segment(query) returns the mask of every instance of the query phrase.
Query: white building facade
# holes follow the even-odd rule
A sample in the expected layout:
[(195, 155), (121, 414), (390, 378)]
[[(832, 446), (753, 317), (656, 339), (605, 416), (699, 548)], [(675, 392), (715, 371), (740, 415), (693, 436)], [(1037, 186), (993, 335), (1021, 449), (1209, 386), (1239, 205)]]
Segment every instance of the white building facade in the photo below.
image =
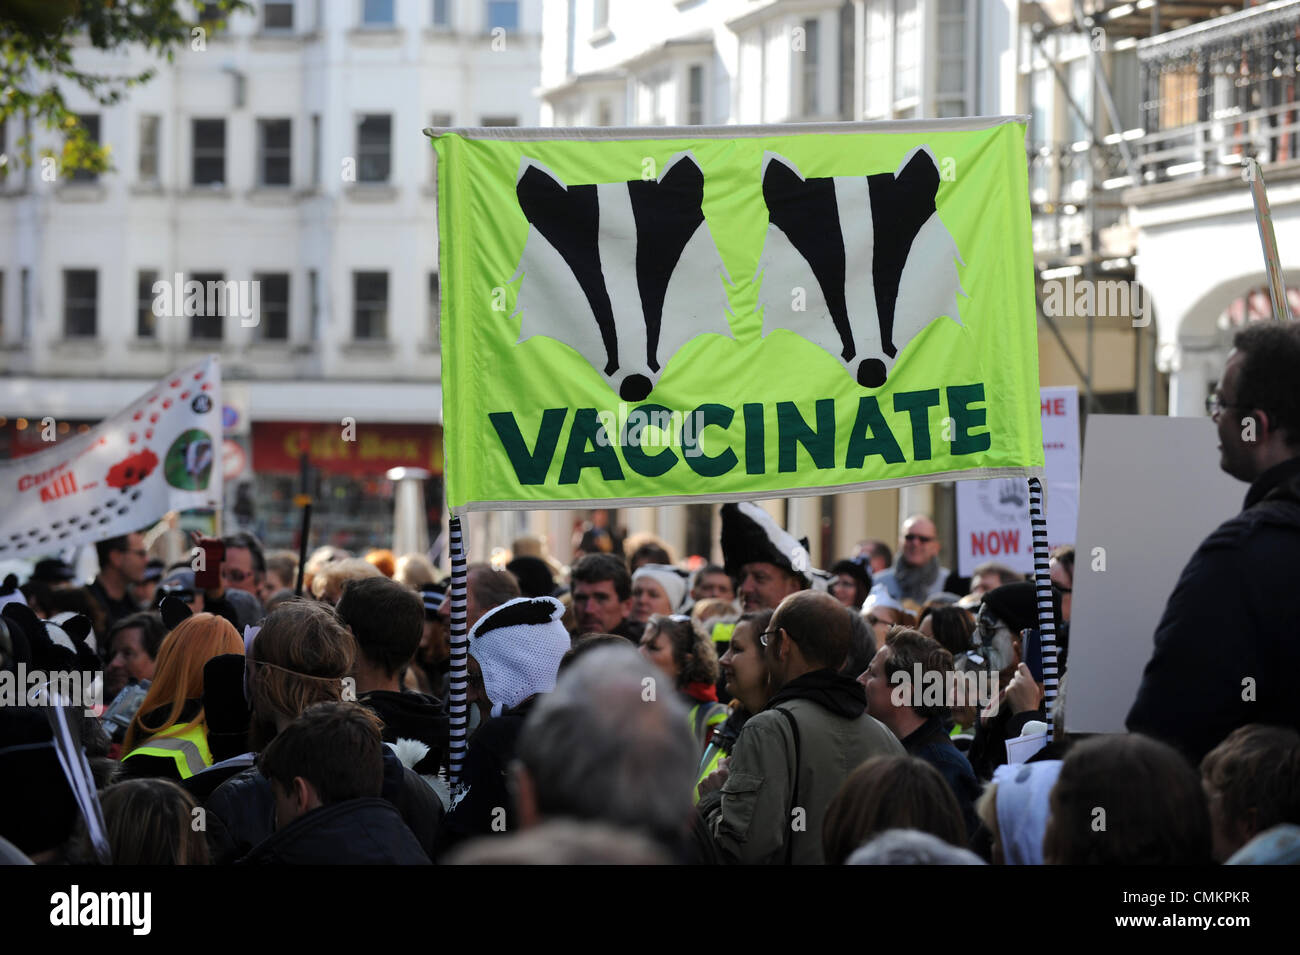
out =
[[(95, 176), (10, 164), (0, 186), (0, 457), (37, 451), (26, 424), (49, 415), (73, 429), (91, 424), (135, 397), (157, 379), (209, 352), (219, 353), (237, 415), (231, 486), (250, 481), (236, 510), (277, 547), (288, 543), (288, 497), (298, 489), (296, 462), (305, 448), (322, 484), (310, 489), (323, 511), (323, 539), (353, 546), (382, 543), (391, 530), (391, 486), (383, 481), (388, 466), (421, 466), (440, 474), (442, 465), (436, 212), (429, 125), (537, 125), (541, 0), (299, 0), (262, 3), (196, 39), (116, 105), (102, 106), (76, 88), (64, 89), (69, 105), (111, 151), (112, 171)], [(224, 316), (173, 314), (155, 282), (238, 282), (245, 295), (255, 281), (260, 305), (255, 323), (228, 307)], [(78, 67), (117, 73), (150, 65), (144, 51), (105, 54), (86, 45), (76, 53)], [(25, 129), (11, 119), (0, 142), (11, 149)], [(35, 147), (62, 145), (37, 129)], [(429, 504), (436, 517), (441, 491), (435, 480)], [(356, 424), (348, 441), (344, 419)]]

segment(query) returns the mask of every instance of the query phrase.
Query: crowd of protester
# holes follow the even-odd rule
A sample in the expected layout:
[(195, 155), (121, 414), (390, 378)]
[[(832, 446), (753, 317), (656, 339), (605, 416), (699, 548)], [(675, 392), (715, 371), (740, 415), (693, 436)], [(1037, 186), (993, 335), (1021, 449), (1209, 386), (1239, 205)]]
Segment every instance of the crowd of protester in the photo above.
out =
[[(536, 863), (1016, 864), (1294, 861), (1300, 853), (1300, 737), (1293, 726), (1246, 724), (1233, 728), (1196, 763), (1172, 744), (1141, 734), (1074, 739), (1064, 731), (1064, 691), (1048, 713), (1042, 679), (1024, 660), (1038, 623), (1034, 582), (992, 562), (963, 579), (940, 564), (938, 529), (924, 514), (904, 521), (898, 550), (869, 539), (825, 572), (763, 509), (743, 504), (723, 506), (722, 564), (678, 563), (660, 540), (630, 539), (622, 556), (598, 545), (564, 568), (532, 539), (517, 540), (506, 560), (468, 568), (470, 739), (457, 785), (449, 781), (451, 660), (449, 583), (424, 556), (319, 548), (303, 566), (301, 596), (295, 554), (264, 551), (248, 533), (226, 537), (217, 587), (201, 588), (190, 564), (151, 562), (138, 533), (100, 543), (100, 574), (83, 588), (61, 561), (43, 560), (24, 584), (6, 581), (0, 643), (5, 671), (96, 671), (106, 709), (80, 722), (80, 738), (97, 786), (113, 864)], [(49, 722), (37, 706), (0, 707), (0, 847), (9, 861), (102, 863), (55, 752)], [(1051, 586), (1060, 660), (1067, 670), (1074, 551), (1066, 546), (1051, 554)], [(1008, 741), (1037, 740), (1028, 758), (1008, 762)]]

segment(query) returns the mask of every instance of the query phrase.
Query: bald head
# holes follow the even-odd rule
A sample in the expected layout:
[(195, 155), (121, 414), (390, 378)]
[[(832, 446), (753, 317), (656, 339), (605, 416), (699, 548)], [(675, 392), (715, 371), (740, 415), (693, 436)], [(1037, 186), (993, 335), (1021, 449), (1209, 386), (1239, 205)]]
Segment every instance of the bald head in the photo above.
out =
[(913, 566), (922, 566), (938, 556), (940, 548), (936, 526), (928, 516), (921, 514), (910, 516), (903, 524), (901, 545), (903, 562)]

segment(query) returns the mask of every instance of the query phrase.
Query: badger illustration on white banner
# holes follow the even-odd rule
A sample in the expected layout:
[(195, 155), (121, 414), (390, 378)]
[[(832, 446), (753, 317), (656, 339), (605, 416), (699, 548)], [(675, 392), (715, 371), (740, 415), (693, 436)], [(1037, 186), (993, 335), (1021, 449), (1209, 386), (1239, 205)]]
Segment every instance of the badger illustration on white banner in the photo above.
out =
[(704, 174), (690, 153), (679, 153), (665, 163), (657, 179), (569, 185), (534, 160), (525, 158), (520, 165), (515, 192), (530, 229), (513, 282), (522, 276), (515, 315), (522, 313), (519, 342), (536, 335), (553, 338), (577, 350), (623, 400), (640, 402), (650, 394), (675, 351), (698, 334), (713, 333), (731, 337), (727, 319), (726, 272), (702, 213)]
[(804, 178), (792, 162), (774, 153), (764, 153), (761, 189), (771, 220), (758, 270), (764, 337), (778, 329), (790, 330), (831, 353), (860, 385), (872, 389), (884, 384), (905, 346), (934, 320), (945, 315), (961, 325), (955, 296), (962, 291), (955, 263), (962, 261), (953, 239), (936, 212), (935, 200), (941, 175), (930, 149), (921, 146), (908, 153), (896, 172), (853, 177)]

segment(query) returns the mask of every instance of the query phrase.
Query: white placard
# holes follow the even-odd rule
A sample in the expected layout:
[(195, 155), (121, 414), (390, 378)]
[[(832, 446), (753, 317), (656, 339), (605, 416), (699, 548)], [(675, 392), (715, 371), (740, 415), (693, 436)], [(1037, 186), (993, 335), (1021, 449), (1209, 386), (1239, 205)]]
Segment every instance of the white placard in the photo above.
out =
[(0, 558), (50, 555), (73, 545), (94, 542), (137, 531), (153, 523), (169, 511), (220, 507), (222, 490), (221, 441), (221, 381), (218, 357), (211, 356), (167, 377), (136, 400), (84, 434), (50, 444), (49, 450), (0, 463)]
[[(1027, 481), (1017, 478), (958, 482), (956, 488), (958, 573), (969, 577), (976, 566), (987, 561), (998, 561), (1025, 575), (1034, 570)], [(1044, 508), (1048, 526), (1049, 548), (1074, 543), (1077, 523), (1079, 478), (1079, 429), (1077, 388), (1071, 387), (1041, 387), (1040, 398), (1045, 463)]]
[(1088, 421), (1087, 452), (1084, 458), (1064, 706), (1068, 732), (1090, 733), (1121, 732), (1153, 648), (1154, 633), (1181, 571), (1206, 535), (1240, 510), (1248, 487), (1220, 470), (1217, 431), (1209, 418), (1091, 415)]

